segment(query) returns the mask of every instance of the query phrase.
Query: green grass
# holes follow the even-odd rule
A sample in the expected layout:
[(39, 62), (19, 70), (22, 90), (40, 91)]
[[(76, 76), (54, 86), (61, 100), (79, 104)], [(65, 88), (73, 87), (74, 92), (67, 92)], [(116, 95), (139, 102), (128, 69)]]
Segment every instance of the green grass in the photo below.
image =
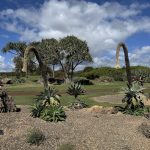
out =
[[(106, 95), (116, 94), (120, 92), (122, 87), (126, 87), (126, 86), (125, 82), (114, 82), (110, 83), (101, 83), (87, 86), (83, 86), (83, 87), (86, 91), (86, 94), (78, 97), (84, 101), (90, 106), (99, 104), (105, 106), (111, 106), (115, 104), (113, 104), (106, 102), (102, 102), (100, 103), (93, 100), (92, 101), (92, 97), (96, 97)], [(17, 105), (33, 105), (34, 101), (33, 99), (41, 92), (43, 91), (43, 85), (38, 84), (33, 82), (26, 82), (28, 83), (20, 84), (9, 85), (8, 84), (7, 89), (10, 95), (12, 95)], [(74, 100), (73, 96), (68, 95), (66, 92), (69, 85), (63, 84), (61, 85), (51, 85), (53, 86), (58, 90), (61, 95), (61, 101), (62, 105), (68, 105)], [(148, 93), (150, 89), (150, 84), (146, 83), (148, 84), (145, 84), (145, 88), (146, 86), (147, 88), (144, 93)], [(33, 80), (38, 77), (30, 77), (30, 80)]]

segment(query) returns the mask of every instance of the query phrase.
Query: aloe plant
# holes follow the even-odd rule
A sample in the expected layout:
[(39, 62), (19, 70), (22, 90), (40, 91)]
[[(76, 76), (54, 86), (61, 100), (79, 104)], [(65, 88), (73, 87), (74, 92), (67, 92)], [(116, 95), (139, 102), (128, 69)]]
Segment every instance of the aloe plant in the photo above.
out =
[(59, 95), (57, 90), (55, 88), (51, 87), (50, 87), (42, 93), (36, 98), (36, 102), (34, 106), (32, 106), (31, 115), (34, 117), (39, 117), (47, 121), (55, 121), (53, 122), (61, 121), (65, 120), (66, 116), (62, 106), (60, 104), (60, 95)]
[(85, 89), (84, 91), (79, 83), (74, 83), (73, 85), (72, 83), (68, 89), (67, 93), (70, 95), (72, 95), (76, 98), (74, 99), (77, 99), (78, 95), (83, 95), (85, 93)]
[(127, 85), (129, 86), (126, 88), (124, 88), (125, 97), (122, 99), (123, 104), (124, 103), (126, 103), (125, 109), (129, 109), (133, 111), (137, 109), (135, 108), (144, 108), (144, 103), (142, 101), (142, 97), (144, 88), (137, 83), (138, 82), (134, 82), (133, 81), (132, 86)]
[(43, 120), (53, 122), (64, 121), (66, 117), (66, 115), (64, 111), (62, 106), (52, 105), (54, 106), (51, 105), (47, 107), (45, 107), (47, 108), (43, 110), (41, 114), (41, 117)]
[(81, 95), (85, 94), (85, 90), (83, 89), (82, 88), (80, 84), (78, 83), (74, 83), (73, 85), (72, 83), (68, 89), (67, 93), (70, 95), (73, 95), (75, 99), (70, 105), (69, 108), (74, 109), (79, 109), (84, 108), (88, 106), (88, 105), (84, 103), (86, 102), (84, 102), (79, 99), (78, 98), (79, 95)]

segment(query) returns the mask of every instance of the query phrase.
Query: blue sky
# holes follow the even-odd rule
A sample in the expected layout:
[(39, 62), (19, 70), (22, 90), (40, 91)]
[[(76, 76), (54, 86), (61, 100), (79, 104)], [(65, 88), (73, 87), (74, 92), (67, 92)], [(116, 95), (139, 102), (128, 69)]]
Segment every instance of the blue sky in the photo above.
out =
[[(85, 1), (71, 0), (7, 0), (1, 0), (0, 3), (0, 50), (8, 41), (24, 41), (28, 42), (41, 40), (43, 38), (55, 38), (59, 39), (67, 35), (74, 35), (84, 40), (86, 40), (90, 49), (90, 53), (92, 54), (94, 62), (92, 65), (96, 67), (101, 66), (115, 66), (115, 50), (118, 42), (125, 42), (128, 46), (131, 65), (141, 65), (150, 66), (150, 0), (108, 0), (89, 0)], [(14, 66), (12, 61), (13, 57), (11, 54), (4, 54), (0, 52), (0, 71), (11, 71)], [(124, 64), (123, 53), (121, 53), (120, 61), (122, 65)], [(79, 69), (85, 67), (83, 66), (79, 66)]]

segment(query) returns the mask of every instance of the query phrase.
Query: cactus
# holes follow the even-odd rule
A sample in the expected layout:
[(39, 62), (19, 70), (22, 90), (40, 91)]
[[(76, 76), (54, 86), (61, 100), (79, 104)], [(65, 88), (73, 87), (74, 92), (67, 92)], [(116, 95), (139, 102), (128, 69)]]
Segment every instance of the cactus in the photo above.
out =
[(126, 67), (126, 71), (128, 83), (129, 86), (133, 85), (132, 84), (131, 74), (130, 63), (128, 55), (128, 50), (125, 44), (123, 43), (119, 43), (117, 47), (116, 54), (116, 64), (115, 68), (117, 69), (120, 68), (119, 57), (120, 48), (122, 47), (124, 51), (125, 63)]

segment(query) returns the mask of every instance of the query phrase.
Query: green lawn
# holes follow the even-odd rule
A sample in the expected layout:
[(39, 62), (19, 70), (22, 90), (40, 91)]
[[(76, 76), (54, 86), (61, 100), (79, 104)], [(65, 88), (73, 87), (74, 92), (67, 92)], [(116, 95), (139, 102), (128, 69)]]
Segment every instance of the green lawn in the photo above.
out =
[[(120, 92), (122, 87), (126, 87), (126, 84), (123, 82), (114, 82), (110, 83), (101, 83), (97, 84), (97, 83), (94, 85), (84, 86), (82, 87), (86, 90), (86, 94), (81, 96), (80, 95), (80, 99), (84, 101), (89, 105), (94, 105), (98, 104), (106, 106), (110, 105), (114, 105), (107, 102), (99, 103), (92, 100), (92, 97), (96, 97), (104, 95), (107, 95), (116, 94)], [(13, 96), (17, 105), (31, 105), (34, 103), (34, 99), (39, 93), (43, 91), (43, 86), (39, 84), (32, 82), (26, 82), (28, 83), (20, 84), (8, 85), (7, 88), (9, 94)], [(73, 97), (67, 94), (66, 92), (69, 85), (61, 84), (63, 85), (50, 85), (53, 86), (58, 90), (62, 97), (61, 96), (61, 101), (62, 105), (68, 105), (73, 101)], [(145, 92), (148, 93), (150, 89), (150, 84), (145, 84), (146, 89)]]

